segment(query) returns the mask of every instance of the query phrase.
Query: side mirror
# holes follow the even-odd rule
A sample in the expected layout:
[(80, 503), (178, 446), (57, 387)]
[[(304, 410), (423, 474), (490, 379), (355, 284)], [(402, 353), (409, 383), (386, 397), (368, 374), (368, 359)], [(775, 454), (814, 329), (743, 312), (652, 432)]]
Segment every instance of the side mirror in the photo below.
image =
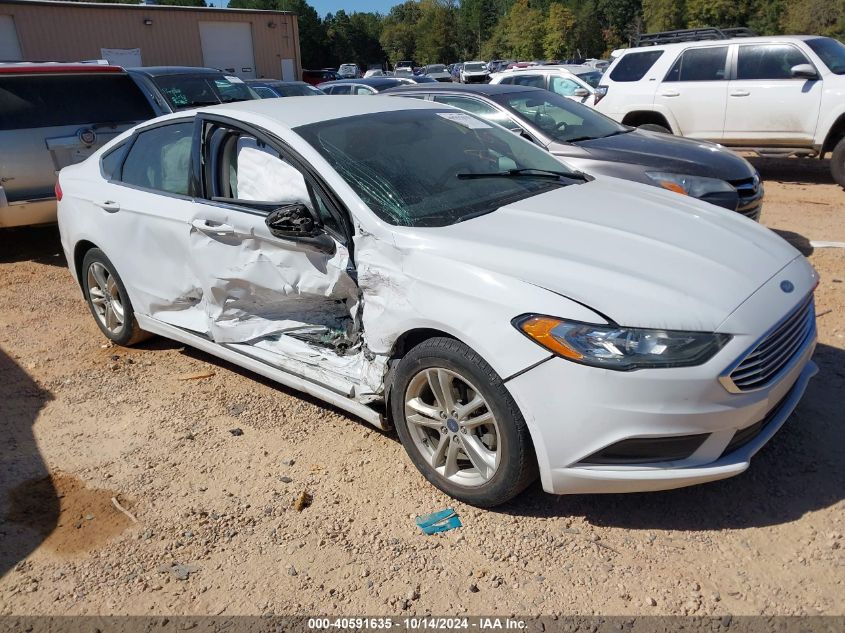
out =
[(809, 79), (811, 80), (818, 79), (818, 74), (815, 68), (809, 63), (801, 64), (793, 66), (790, 70), (792, 77), (799, 78)]
[(587, 89), (583, 88), (578, 88), (573, 92), (573, 96), (581, 98), (589, 96), (590, 92)]
[(274, 237), (298, 241), (311, 246), (322, 252), (333, 254), (336, 249), (335, 241), (324, 232), (309, 209), (304, 204), (297, 203), (279, 207), (271, 212), (264, 221)]

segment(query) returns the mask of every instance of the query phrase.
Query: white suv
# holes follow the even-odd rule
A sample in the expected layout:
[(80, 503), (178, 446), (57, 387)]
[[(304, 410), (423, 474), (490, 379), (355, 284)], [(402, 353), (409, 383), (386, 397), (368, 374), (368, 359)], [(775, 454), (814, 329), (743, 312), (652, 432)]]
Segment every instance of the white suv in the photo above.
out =
[(596, 109), (625, 124), (718, 142), (730, 147), (755, 151), (761, 154), (799, 155), (821, 157), (832, 151), (831, 171), (836, 182), (845, 187), (845, 105), (842, 95), (845, 88), (845, 45), (834, 39), (815, 36), (775, 36), (688, 42), (638, 47), (615, 52), (614, 59), (598, 89)]
[(572, 66), (550, 65), (540, 65), (524, 68), (514, 68), (492, 75), (490, 83), (495, 84), (521, 85), (542, 88), (592, 107), (595, 103), (596, 95), (595, 89), (601, 79), (602, 73), (594, 68), (584, 65)]

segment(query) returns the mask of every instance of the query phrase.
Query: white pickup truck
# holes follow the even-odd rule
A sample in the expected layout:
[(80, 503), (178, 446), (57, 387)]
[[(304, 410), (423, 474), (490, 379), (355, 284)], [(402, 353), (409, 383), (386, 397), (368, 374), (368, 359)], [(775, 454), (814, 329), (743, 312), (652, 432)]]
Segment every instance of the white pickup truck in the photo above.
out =
[(661, 44), (659, 37), (654, 44), (615, 51), (614, 59), (598, 87), (596, 109), (625, 124), (718, 142), (735, 149), (754, 151), (761, 155), (796, 155), (822, 158), (832, 152), (831, 171), (835, 181), (845, 188), (845, 45), (831, 38), (815, 36), (770, 36), (685, 41)]

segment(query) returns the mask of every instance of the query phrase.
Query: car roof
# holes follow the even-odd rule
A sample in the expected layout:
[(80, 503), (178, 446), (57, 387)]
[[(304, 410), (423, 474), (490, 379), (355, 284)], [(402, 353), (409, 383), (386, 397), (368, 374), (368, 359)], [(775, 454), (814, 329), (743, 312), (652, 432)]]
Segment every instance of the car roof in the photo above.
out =
[(202, 67), (178, 66), (152, 66), (150, 67), (138, 67), (126, 69), (131, 72), (145, 75), (153, 77), (169, 75), (200, 74), (225, 74), (221, 70), (212, 68)]
[(333, 85), (352, 84), (360, 84), (378, 88), (379, 86), (392, 85), (398, 78), (386, 76), (384, 77), (375, 77), (352, 79), (342, 79), (325, 82), (324, 83), (329, 86)]
[(10, 63), (0, 63), (0, 73), (7, 74), (51, 74), (74, 73), (123, 73), (126, 71), (122, 67), (114, 65), (75, 63), (60, 63), (46, 62), (42, 63), (22, 62), (12, 62)]
[(295, 81), (272, 79), (245, 79), (244, 82), (251, 85), (264, 85), (273, 86), (296, 85), (311, 85), (303, 81)]
[(680, 42), (617, 49), (610, 55), (614, 58), (632, 52), (639, 52), (657, 49), (671, 51), (700, 46), (723, 46), (734, 43), (741, 44), (757, 44), (774, 42), (786, 42), (799, 40), (804, 41), (824, 37), (820, 35), (775, 35), (771, 36), (745, 37), (737, 37), (725, 39), (717, 39), (695, 40)]
[(544, 91), (540, 88), (529, 86), (510, 84), (446, 84), (438, 82), (436, 83), (430, 83), (400, 86), (387, 90), (382, 94), (392, 94), (406, 92), (445, 92), (475, 94), (485, 96), (491, 96), (495, 95), (529, 91)]
[[(282, 99), (269, 99), (251, 100), (199, 108), (190, 112), (205, 112), (245, 119), (255, 117), (289, 128), (293, 128), (319, 122), (369, 114), (416, 109), (439, 109), (444, 106), (420, 100), (406, 99), (383, 98), (376, 95), (365, 98), (358, 96), (334, 96), (330, 99), (318, 100), (306, 96), (289, 97)], [(166, 117), (171, 118), (185, 117), (184, 111)]]

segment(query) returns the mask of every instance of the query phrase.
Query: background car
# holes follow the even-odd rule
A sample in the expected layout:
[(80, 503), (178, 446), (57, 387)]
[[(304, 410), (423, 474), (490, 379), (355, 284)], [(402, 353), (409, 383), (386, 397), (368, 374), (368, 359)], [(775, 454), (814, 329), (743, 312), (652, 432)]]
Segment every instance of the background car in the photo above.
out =
[(649, 45), (614, 51), (614, 60), (604, 75), (598, 90), (597, 109), (626, 124), (716, 142), (731, 147), (766, 154), (824, 157), (831, 152), (830, 170), (835, 181), (845, 188), (845, 71), (845, 45), (835, 39), (810, 35), (752, 37), (745, 31), (702, 30), (647, 34), (639, 37)]
[[(590, 106), (595, 105), (595, 88), (586, 79), (591, 75), (597, 75), (596, 82), (600, 79), (601, 73), (589, 67), (579, 75), (565, 66), (535, 66), (508, 70), (491, 75), (490, 84), (516, 85), (529, 86), (545, 89), (560, 95)], [(575, 67), (581, 69), (585, 67)]]
[(217, 69), (196, 67), (163, 66), (134, 68), (126, 69), (130, 76), (141, 88), (150, 100), (158, 115), (203, 106), (257, 99), (258, 95), (252, 90), (238, 77), (228, 75)]
[(459, 62), (452, 65), (452, 67), (450, 70), (450, 74), (453, 82), (460, 82), (460, 72), (464, 64)]
[(105, 143), (137, 123), (154, 117), (156, 112), (139, 87), (121, 67), (93, 64), (42, 64), (12, 63), (0, 65), (0, 228), (55, 222), (56, 216), (56, 199), (54, 190), (57, 172), (64, 167), (84, 160)]
[(324, 69), (320, 70), (302, 70), (302, 80), (307, 83), (315, 86), (321, 83), (339, 79), (337, 72), (332, 69)]
[[(576, 173), (533, 144), (471, 114), (415, 99), (338, 97), (313, 108), (308, 99), (257, 100), (177, 113), (135, 128), (60, 175), (59, 223), (63, 252), (98, 328), (111, 343), (130, 346), (152, 332), (178, 341), (337, 406), (385, 430), (392, 423), (411, 462), (430, 483), (464, 503), (492, 507), (516, 496), (538, 476), (548, 493), (627, 492), (676, 488), (738, 475), (786, 422), (818, 369), (811, 359), (817, 341), (813, 296), (819, 277), (801, 253), (766, 228), (696, 200), (622, 180)], [(405, 468), (395, 462), (378, 467)]]
[(508, 128), (547, 149), (566, 164), (588, 173), (603, 174), (656, 186), (701, 199), (758, 221), (761, 212), (764, 193), (758, 173), (747, 160), (717, 145), (648, 132), (621, 125), (590, 108), (543, 89), (514, 85), (460, 86), (432, 85), (394, 88), (386, 93), (391, 96), (413, 96), (456, 107)]
[(445, 65), (441, 64), (426, 65), (422, 71), (422, 75), (441, 82), (451, 82), (452, 78)]
[(471, 62), (464, 62), (460, 71), (460, 83), (486, 83), (489, 79), (490, 73), (486, 66), (486, 62), (480, 61), (475, 61)]
[(361, 71), (358, 65), (354, 63), (345, 63), (340, 65), (337, 72), (339, 77), (348, 79), (351, 78), (359, 78), (362, 76)]
[(326, 94), (323, 91), (305, 82), (297, 81), (288, 81), (261, 79), (249, 79), (244, 82), (262, 98), (270, 98), (300, 96), (317, 96)]
[(390, 77), (374, 77), (360, 79), (338, 80), (319, 84), (318, 88), (327, 94), (332, 95), (371, 95), (402, 85), (407, 85), (415, 83), (410, 78)]

